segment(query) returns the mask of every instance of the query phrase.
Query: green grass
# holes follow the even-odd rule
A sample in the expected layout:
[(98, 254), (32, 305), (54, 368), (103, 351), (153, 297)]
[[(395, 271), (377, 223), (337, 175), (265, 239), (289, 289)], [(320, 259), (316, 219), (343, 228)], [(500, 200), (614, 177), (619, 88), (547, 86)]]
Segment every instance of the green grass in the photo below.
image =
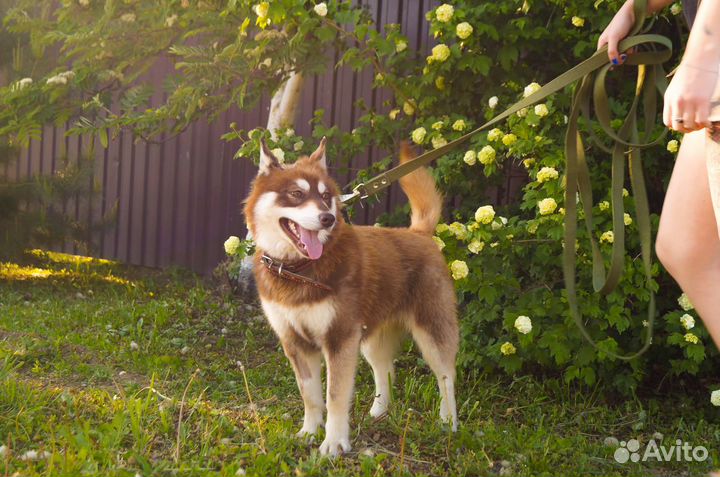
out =
[[(653, 396), (648, 390), (629, 400), (605, 396), (601, 387), (592, 389), (569, 386), (556, 379), (527, 376), (510, 377), (460, 372), (458, 388), (460, 430), (454, 435), (438, 422), (438, 398), (434, 379), (413, 349), (400, 358), (392, 412), (378, 423), (367, 416), (373, 393), (369, 368), (361, 364), (352, 418), (352, 453), (334, 460), (320, 457), (314, 444), (293, 438), (302, 419), (302, 405), (290, 368), (259, 309), (220, 292), (215, 285), (177, 271), (159, 272), (122, 267), (109, 262), (35, 253), (33, 266), (0, 264), (0, 443), (6, 446), (0, 460), (0, 475), (100, 475), (114, 476), (263, 475), (316, 476), (335, 475), (528, 475), (702, 475), (719, 464), (720, 425), (706, 394), (686, 393), (690, 383), (677, 383), (671, 395)], [(711, 456), (703, 463), (672, 462), (618, 463), (612, 458), (615, 448), (603, 444), (607, 436), (646, 442), (659, 431), (666, 446), (678, 439), (707, 447)], [(21, 459), (29, 451), (38, 451), (37, 460)]]

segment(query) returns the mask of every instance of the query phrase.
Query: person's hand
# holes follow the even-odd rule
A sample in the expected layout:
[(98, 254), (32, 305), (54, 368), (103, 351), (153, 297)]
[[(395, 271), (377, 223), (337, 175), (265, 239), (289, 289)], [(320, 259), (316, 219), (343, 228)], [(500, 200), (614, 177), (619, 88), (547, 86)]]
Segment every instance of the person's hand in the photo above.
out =
[(618, 11), (611, 21), (599, 37), (597, 48), (599, 51), (603, 46), (607, 45), (608, 49), (608, 56), (611, 63), (615, 65), (622, 64), (627, 59), (627, 55), (618, 53), (618, 45), (620, 41), (627, 37), (633, 26), (635, 21), (632, 2), (626, 2)]
[(678, 68), (667, 89), (664, 96), (663, 121), (667, 127), (683, 133), (687, 133), (704, 128), (712, 127), (709, 117), (711, 96), (715, 90), (718, 79), (717, 65), (699, 65), (683, 62)]

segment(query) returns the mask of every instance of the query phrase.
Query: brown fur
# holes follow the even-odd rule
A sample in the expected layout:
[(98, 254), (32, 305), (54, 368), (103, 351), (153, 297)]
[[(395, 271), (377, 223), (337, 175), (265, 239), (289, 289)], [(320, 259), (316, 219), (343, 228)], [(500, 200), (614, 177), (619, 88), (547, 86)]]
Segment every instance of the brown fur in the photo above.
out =
[[(260, 263), (261, 249), (256, 254), (254, 271), (260, 297), (264, 301), (280, 302), (287, 307), (298, 307), (323, 302), (330, 297), (336, 305), (337, 314), (325, 333), (318, 337), (298, 326), (285, 333), (277, 330), (285, 351), (292, 363), (304, 398), (307, 391), (302, 383), (313, 373), (306, 363), (314, 350), (322, 351), (328, 364), (328, 423), (339, 393), (348, 382), (341, 380), (354, 379), (355, 364), (361, 341), (378, 340), (381, 335), (394, 328), (405, 329), (412, 333), (431, 366), (438, 362), (435, 370), (442, 388), (441, 376), (454, 381), (454, 362), (459, 340), (456, 316), (456, 301), (454, 287), (444, 259), (431, 237), (440, 216), (442, 202), (432, 177), (423, 167), (402, 179), (401, 186), (409, 198), (412, 210), (412, 222), (410, 228), (384, 228), (347, 225), (338, 212), (336, 225), (321, 257), (303, 270), (302, 274), (330, 286), (331, 292), (282, 278), (270, 271)], [(310, 182), (322, 180), (328, 187), (333, 196), (337, 197), (339, 188), (329, 177), (315, 155), (301, 159), (294, 167), (276, 170), (256, 178), (244, 209), (249, 228), (255, 236), (255, 207), (261, 194), (268, 191), (281, 191), (290, 186), (300, 177)], [(410, 148), (405, 144), (401, 150), (401, 162), (412, 158)], [(403, 333), (386, 333), (396, 341)], [(306, 423), (309, 410), (306, 398)], [(376, 376), (376, 382), (388, 377)], [(386, 346), (397, 348), (394, 342)], [(342, 396), (340, 400), (348, 400), (349, 396)], [(352, 376), (338, 376), (341, 372)]]

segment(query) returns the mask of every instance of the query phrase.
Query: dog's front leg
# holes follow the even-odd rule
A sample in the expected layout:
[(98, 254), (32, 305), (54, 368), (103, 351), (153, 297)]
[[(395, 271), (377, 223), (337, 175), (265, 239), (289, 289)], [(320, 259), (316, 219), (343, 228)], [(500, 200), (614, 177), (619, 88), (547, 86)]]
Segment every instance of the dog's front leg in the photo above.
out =
[(323, 398), (321, 372), (322, 356), (320, 350), (304, 340), (292, 330), (288, 330), (281, 340), (284, 351), (292, 365), (304, 405), (304, 419), (302, 428), (296, 435), (300, 437), (311, 436), (317, 432), (317, 428), (323, 424), (324, 403)]
[(349, 437), (350, 429), (350, 409), (352, 400), (354, 383), (359, 351), (360, 336), (355, 334), (339, 339), (335, 336), (323, 349), (327, 366), (327, 406), (326, 437), (320, 447), (321, 454), (335, 456), (351, 449)]

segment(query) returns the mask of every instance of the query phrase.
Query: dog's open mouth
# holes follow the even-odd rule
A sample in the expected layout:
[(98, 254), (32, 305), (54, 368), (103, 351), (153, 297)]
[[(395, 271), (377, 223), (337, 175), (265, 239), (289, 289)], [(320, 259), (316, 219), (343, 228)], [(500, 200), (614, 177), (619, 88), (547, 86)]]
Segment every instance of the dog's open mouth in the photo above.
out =
[(309, 230), (304, 228), (297, 223), (287, 218), (280, 218), (280, 224), (283, 230), (293, 242), (297, 249), (304, 255), (311, 259), (316, 260), (322, 255), (323, 249), (323, 244), (319, 239), (317, 230)]

